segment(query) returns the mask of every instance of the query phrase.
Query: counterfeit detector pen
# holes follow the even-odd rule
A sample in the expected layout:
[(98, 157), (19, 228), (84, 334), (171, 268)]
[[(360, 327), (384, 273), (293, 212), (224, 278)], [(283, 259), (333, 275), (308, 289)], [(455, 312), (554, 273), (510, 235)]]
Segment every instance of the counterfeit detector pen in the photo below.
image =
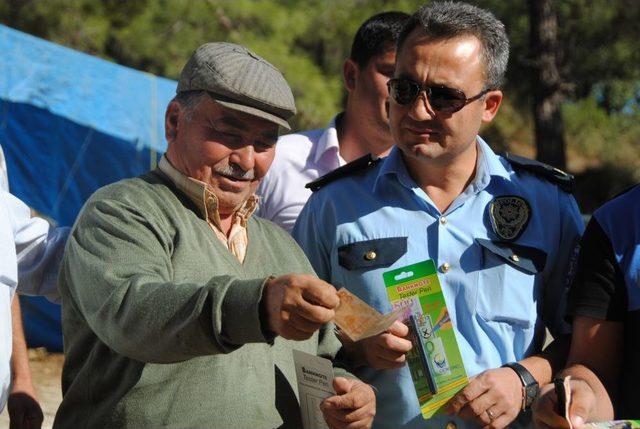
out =
[(413, 332), (414, 342), (426, 377), (429, 390), (432, 394), (436, 394), (438, 391), (437, 386), (435, 382), (435, 378), (430, 365), (429, 366), (429, 361), (422, 339), (416, 317), (412, 313), (409, 317), (410, 327)]

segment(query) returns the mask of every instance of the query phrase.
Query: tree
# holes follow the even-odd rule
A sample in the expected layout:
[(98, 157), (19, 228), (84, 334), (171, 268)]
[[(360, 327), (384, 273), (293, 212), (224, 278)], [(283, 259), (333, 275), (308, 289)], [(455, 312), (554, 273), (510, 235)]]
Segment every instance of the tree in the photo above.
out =
[[(361, 23), (375, 13), (391, 10), (414, 11), (428, 0), (135, 0), (8, 0), (0, 3), (0, 22), (39, 37), (140, 70), (175, 79), (189, 54), (202, 42), (226, 40), (247, 45), (282, 70), (293, 89), (299, 112), (292, 123), (295, 130), (323, 126), (340, 109), (344, 96), (341, 74), (342, 62), (349, 52), (352, 37)], [(562, 168), (567, 158), (569, 168), (583, 168), (597, 162), (621, 163), (639, 172), (640, 100), (640, 50), (636, 48), (640, 35), (640, 3), (636, 0), (565, 0), (553, 3), (557, 19), (555, 45), (549, 45), (549, 25), (532, 19), (533, 6), (541, 18), (552, 9), (542, 7), (554, 1), (466, 0), (490, 10), (505, 23), (511, 44), (511, 54), (501, 114), (482, 132), (496, 148), (506, 148), (530, 155), (535, 133), (539, 134), (538, 158)], [(539, 41), (532, 45), (534, 32)], [(537, 109), (537, 116), (546, 120), (533, 120)], [(534, 110), (533, 105), (544, 106)]]
[(557, 20), (552, 0), (528, 0), (530, 21), (530, 44), (533, 55), (533, 110), (535, 129), (535, 142), (537, 150), (537, 158), (541, 161), (562, 169), (566, 168), (566, 153), (564, 135), (564, 126), (561, 108), (563, 98), (560, 72), (558, 68), (557, 53), (559, 49), (557, 37)]

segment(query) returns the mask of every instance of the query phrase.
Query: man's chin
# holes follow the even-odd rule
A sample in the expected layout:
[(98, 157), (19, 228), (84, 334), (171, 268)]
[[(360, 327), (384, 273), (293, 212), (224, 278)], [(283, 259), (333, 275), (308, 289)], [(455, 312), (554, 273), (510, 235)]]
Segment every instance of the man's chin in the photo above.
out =
[(435, 159), (442, 155), (444, 151), (441, 145), (437, 142), (427, 141), (407, 146), (401, 147), (401, 149), (407, 156), (418, 159), (423, 159), (428, 160)]
[(214, 191), (218, 199), (219, 211), (225, 209), (230, 212), (234, 212), (241, 207), (249, 199), (251, 195), (255, 193), (255, 188), (249, 185), (241, 188), (242, 189), (225, 187), (223, 185)]

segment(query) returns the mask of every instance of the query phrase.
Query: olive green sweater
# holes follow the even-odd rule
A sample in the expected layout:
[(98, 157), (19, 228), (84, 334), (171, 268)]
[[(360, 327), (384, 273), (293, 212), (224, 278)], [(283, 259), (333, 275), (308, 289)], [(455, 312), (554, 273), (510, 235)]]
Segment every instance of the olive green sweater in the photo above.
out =
[(59, 281), (63, 307), (63, 329), (66, 358), (62, 378), (63, 400), (55, 419), (55, 428), (254, 428), (299, 427), (300, 423), (292, 348), (333, 358), (340, 345), (330, 324), (307, 341), (299, 342), (266, 338), (260, 322), (259, 309), (264, 282), (271, 275), (313, 272), (305, 256), (288, 234), (268, 221), (253, 217), (248, 222), (249, 245), (245, 261), (242, 265), (214, 235), (187, 197), (177, 191), (164, 175), (156, 171), (102, 188), (91, 197), (81, 212), (68, 243)]

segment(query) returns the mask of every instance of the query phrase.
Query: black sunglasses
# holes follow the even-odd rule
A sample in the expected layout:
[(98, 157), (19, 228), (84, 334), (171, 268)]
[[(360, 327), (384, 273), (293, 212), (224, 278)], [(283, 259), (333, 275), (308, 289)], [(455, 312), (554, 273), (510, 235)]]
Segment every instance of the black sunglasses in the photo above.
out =
[(464, 92), (460, 90), (439, 85), (427, 85), (423, 86), (418, 83), (408, 79), (399, 79), (395, 78), (389, 80), (387, 84), (390, 96), (400, 105), (408, 105), (414, 103), (421, 91), (425, 91), (430, 105), (435, 111), (445, 113), (453, 113), (458, 111), (468, 104), (480, 98), (492, 89), (486, 88), (473, 97), (467, 98)]

